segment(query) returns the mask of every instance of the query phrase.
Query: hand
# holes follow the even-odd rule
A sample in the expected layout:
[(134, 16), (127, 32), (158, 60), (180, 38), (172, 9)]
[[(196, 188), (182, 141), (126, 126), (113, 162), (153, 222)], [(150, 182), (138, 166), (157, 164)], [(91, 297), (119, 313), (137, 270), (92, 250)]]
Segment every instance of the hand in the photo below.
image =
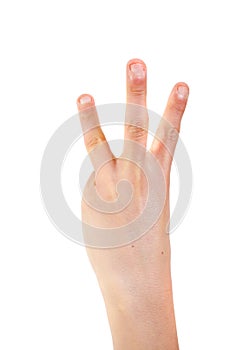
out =
[[(168, 232), (169, 228), (169, 202), (170, 170), (181, 121), (186, 106), (189, 90), (185, 83), (177, 83), (172, 90), (160, 124), (149, 151), (147, 151), (148, 114), (146, 108), (146, 78), (147, 72), (145, 63), (138, 59), (133, 59), (127, 63), (127, 100), (124, 149), (121, 157), (116, 158), (113, 154), (100, 127), (93, 97), (89, 95), (82, 95), (78, 98), (77, 103), (84, 135), (85, 144), (91, 158), (95, 170), (89, 179), (84, 192), (82, 204), (82, 221), (95, 228), (104, 228), (104, 237), (96, 235), (96, 239), (109, 239), (109, 248), (98, 248), (88, 247), (88, 242), (93, 242), (95, 238), (95, 232), (84, 225), (84, 234), (87, 244), (87, 252), (97, 277), (104, 299), (110, 324), (115, 350), (164, 349), (178, 349), (172, 294), (172, 288), (170, 268), (170, 245)], [(142, 223), (134, 226), (134, 232), (127, 232), (126, 225), (136, 219), (142, 214), (148, 198), (148, 180), (145, 174), (145, 168), (149, 177), (152, 181), (150, 190), (153, 194), (145, 226), (150, 222), (154, 222), (150, 228), (143, 231)], [(117, 190), (117, 185), (122, 179), (126, 180), (133, 186), (133, 198), (123, 211), (110, 212), (119, 198), (121, 204), (126, 202), (129, 194), (126, 187), (119, 188), (120, 196)], [(97, 194), (110, 210), (103, 212), (88, 204), (92, 202), (99, 206), (95, 199)], [(119, 243), (124, 235), (127, 244), (112, 248), (111, 243), (117, 241), (117, 231), (123, 227), (124, 233), (119, 236)], [(132, 237), (138, 238), (132, 242)]]

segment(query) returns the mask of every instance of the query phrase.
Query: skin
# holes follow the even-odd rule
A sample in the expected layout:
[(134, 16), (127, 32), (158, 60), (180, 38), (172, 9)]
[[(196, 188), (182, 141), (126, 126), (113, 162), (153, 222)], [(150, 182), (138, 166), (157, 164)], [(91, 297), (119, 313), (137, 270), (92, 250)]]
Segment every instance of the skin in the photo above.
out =
[[(160, 217), (148, 232), (135, 241), (121, 247), (105, 249), (87, 247), (87, 253), (97, 277), (105, 303), (113, 340), (114, 350), (157, 350), (164, 349), (175, 350), (179, 349), (177, 336), (173, 302), (170, 262), (171, 255), (168, 231), (170, 214), (169, 205), (170, 172), (174, 152), (180, 127), (181, 120), (187, 103), (189, 88), (185, 83), (177, 83), (171, 91), (159, 128), (160, 140), (155, 136), (149, 151), (146, 150), (147, 139), (148, 115), (146, 109), (142, 109), (135, 125), (130, 125), (130, 121), (135, 119), (131, 108), (126, 108), (125, 140), (130, 140), (130, 145), (126, 141), (122, 156), (117, 158), (113, 155), (100, 126), (93, 97), (85, 94), (76, 99), (84, 135), (85, 144), (93, 164), (95, 171), (87, 183), (87, 192), (92, 193), (95, 189), (102, 198), (107, 201), (114, 201), (117, 197), (116, 185), (120, 179), (124, 178), (133, 184), (135, 193), (132, 203), (123, 211), (115, 214), (102, 213), (89, 206), (83, 198), (82, 205), (82, 215), (83, 221), (97, 227), (112, 228), (124, 225), (141, 213), (146, 199), (145, 183), (145, 177), (131, 162), (124, 159), (124, 155), (135, 151), (134, 144), (139, 144), (142, 150), (140, 157), (143, 164), (149, 163), (148, 151), (154, 156), (159, 163), (165, 179), (166, 197)], [(127, 64), (126, 71), (127, 93), (127, 102), (128, 106), (135, 104), (146, 108), (147, 69), (145, 63), (138, 59), (132, 59)], [(166, 131), (167, 124), (162, 121), (168, 121), (173, 133)], [(155, 181), (155, 189), (160, 185)], [(88, 232), (83, 233), (87, 235), (88, 240)]]

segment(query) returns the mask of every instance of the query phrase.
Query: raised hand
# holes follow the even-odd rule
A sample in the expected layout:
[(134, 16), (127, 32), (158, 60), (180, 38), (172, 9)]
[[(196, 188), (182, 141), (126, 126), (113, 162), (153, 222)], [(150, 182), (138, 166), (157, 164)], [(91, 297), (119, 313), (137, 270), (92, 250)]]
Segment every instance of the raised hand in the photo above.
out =
[(178, 349), (172, 294), (172, 287), (170, 269), (169, 221), (170, 217), (169, 204), (170, 169), (184, 111), (186, 106), (189, 90), (185, 83), (177, 83), (172, 90), (160, 124), (149, 150), (147, 148), (148, 113), (146, 107), (147, 68), (144, 62), (138, 59), (128, 61), (126, 70), (127, 88), (127, 103), (125, 121), (125, 138), (123, 152), (120, 157), (116, 158), (110, 149), (100, 125), (93, 97), (86, 94), (79, 97), (77, 101), (81, 124), (83, 129), (85, 144), (95, 170), (87, 182), (83, 197), (82, 206), (83, 231), (87, 247), (87, 252), (97, 277), (105, 302), (111, 328), (115, 350), (162, 349)]

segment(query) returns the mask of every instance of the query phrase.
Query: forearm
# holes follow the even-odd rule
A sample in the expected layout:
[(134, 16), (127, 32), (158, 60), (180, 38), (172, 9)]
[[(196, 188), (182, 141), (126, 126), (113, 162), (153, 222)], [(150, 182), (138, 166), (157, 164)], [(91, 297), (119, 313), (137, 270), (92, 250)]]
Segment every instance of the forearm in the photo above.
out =
[[(115, 274), (113, 270), (108, 276), (108, 283), (102, 283), (102, 278), (98, 278), (105, 302), (110, 325), (113, 339), (114, 350), (177, 350), (178, 346), (172, 292), (172, 285), (170, 263), (170, 244), (169, 235), (156, 231), (147, 234), (132, 245), (116, 249), (115, 251), (117, 264), (121, 273)], [(149, 245), (153, 246), (152, 253), (150, 256), (143, 248)], [(133, 265), (129, 265), (128, 258), (130, 261), (132, 256), (138, 256)], [(128, 257), (126, 261), (119, 258), (122, 254), (125, 249), (124, 255)], [(104, 265), (100, 268), (103, 272)]]
[(172, 295), (172, 289), (170, 288), (160, 292), (156, 292), (156, 288), (152, 294), (145, 292), (141, 296), (134, 293), (131, 298), (123, 296), (119, 302), (106, 300), (107, 311), (113, 339), (114, 350), (178, 350), (178, 344)]

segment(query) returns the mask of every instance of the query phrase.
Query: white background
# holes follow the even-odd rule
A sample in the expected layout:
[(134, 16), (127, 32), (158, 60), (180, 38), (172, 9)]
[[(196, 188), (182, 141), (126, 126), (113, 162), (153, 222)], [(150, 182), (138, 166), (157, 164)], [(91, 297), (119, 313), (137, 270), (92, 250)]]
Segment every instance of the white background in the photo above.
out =
[[(125, 101), (125, 66), (127, 61), (134, 57), (142, 58), (148, 65), (148, 107), (162, 114), (170, 89), (177, 81), (186, 81), (190, 87), (190, 100), (182, 123), (182, 136), (191, 157), (194, 176), (193, 199), (188, 213), (180, 228), (171, 236), (173, 283), (176, 314), (180, 349), (233, 349), (232, 327), (233, 321), (233, 295), (232, 272), (233, 268), (232, 211), (232, 117), (232, 90), (233, 70), (231, 1), (188, 1), (176, 0), (111, 2), (106, 0), (92, 1), (11, 0), (0, 2), (1, 61), (0, 70), (0, 117), (1, 180), (0, 291), (0, 348), (4, 350), (12, 349), (70, 349), (112, 349), (111, 337), (103, 303), (97, 283), (86, 256), (85, 249), (62, 236), (49, 221), (41, 202), (39, 184), (40, 163), (44, 149), (50, 137), (57, 127), (76, 112), (76, 99), (82, 92), (89, 92), (94, 96), (97, 104)], [(74, 161), (73, 169), (78, 170)]]

